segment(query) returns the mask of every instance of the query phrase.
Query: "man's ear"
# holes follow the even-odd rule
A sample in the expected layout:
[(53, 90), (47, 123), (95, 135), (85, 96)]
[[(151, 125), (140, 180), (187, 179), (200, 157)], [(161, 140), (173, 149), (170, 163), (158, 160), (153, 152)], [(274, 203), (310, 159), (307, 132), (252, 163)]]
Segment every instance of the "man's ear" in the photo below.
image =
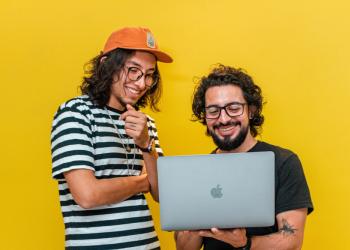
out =
[(255, 106), (251, 105), (248, 106), (248, 111), (249, 119), (252, 119), (253, 118), (255, 113), (257, 109)]

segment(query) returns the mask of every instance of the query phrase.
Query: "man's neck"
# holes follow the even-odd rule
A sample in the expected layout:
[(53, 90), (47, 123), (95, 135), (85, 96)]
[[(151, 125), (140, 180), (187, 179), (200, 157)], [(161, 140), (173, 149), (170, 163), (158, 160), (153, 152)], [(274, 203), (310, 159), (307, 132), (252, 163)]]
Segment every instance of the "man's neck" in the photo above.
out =
[(123, 111), (126, 109), (126, 106), (121, 104), (121, 103), (116, 100), (117, 99), (110, 98), (107, 104), (110, 107), (118, 110)]

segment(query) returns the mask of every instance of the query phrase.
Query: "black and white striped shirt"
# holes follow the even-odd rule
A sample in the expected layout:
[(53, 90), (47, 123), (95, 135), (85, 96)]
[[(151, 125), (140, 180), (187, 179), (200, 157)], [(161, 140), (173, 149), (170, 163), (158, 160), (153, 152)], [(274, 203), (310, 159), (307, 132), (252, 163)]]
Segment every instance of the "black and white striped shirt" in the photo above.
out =
[[(51, 135), (52, 167), (52, 177), (58, 180), (60, 202), (65, 225), (66, 243), (66, 249), (159, 249), (159, 242), (154, 227), (153, 221), (145, 198), (142, 193), (135, 195), (124, 201), (91, 209), (84, 209), (75, 203), (62, 173), (74, 169), (88, 169), (94, 171), (96, 178), (100, 179), (134, 175), (140, 175), (143, 164), (142, 153), (135, 147), (133, 139), (125, 137), (124, 121), (118, 119), (121, 112), (110, 107), (106, 107), (119, 131), (119, 136), (108, 115), (107, 110), (94, 105), (87, 96), (81, 96), (70, 100), (60, 106), (53, 120)], [(150, 136), (154, 138), (158, 154), (162, 155), (154, 121), (148, 116), (148, 127)], [(132, 149), (130, 153), (126, 153), (123, 144), (128, 144)]]

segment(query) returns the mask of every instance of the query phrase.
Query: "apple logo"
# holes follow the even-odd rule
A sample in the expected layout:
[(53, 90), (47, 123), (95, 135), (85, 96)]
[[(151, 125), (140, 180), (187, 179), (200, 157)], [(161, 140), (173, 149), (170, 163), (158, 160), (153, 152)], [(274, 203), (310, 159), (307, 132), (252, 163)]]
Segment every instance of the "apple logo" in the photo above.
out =
[(221, 198), (223, 196), (222, 189), (219, 184), (217, 186), (211, 189), (211, 196), (214, 198)]

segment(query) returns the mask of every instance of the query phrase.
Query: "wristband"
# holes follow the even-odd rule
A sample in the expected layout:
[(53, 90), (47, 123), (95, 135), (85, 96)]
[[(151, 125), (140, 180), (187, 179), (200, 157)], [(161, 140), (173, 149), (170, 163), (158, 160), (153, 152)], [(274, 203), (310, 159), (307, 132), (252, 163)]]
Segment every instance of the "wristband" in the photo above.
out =
[(242, 250), (250, 250), (251, 246), (251, 237), (247, 235), (246, 238), (247, 236), (247, 241), (246, 245), (240, 248)]
[(154, 151), (155, 150), (154, 146), (155, 147), (154, 143), (154, 139), (152, 139), (154, 138), (150, 139), (148, 146), (145, 148), (144, 148), (137, 146), (142, 152), (145, 152), (150, 153)]

